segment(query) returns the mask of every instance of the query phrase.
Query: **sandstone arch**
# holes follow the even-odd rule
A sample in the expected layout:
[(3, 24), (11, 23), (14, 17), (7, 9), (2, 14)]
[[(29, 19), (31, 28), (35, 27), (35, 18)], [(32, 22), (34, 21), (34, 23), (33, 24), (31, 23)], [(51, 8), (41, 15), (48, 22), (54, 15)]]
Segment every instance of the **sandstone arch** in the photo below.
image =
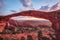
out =
[[(58, 35), (59, 33), (58, 29), (59, 30), (60, 30), (59, 27), (60, 29), (59, 24), (60, 21), (57, 20), (57, 15), (55, 14), (60, 14), (60, 10), (56, 11), (48, 12), (44, 12), (33, 10), (28, 10), (30, 11), (25, 11), (13, 14), (5, 16), (0, 17), (1, 20), (9, 21), (11, 17), (22, 16), (31, 16), (39, 18), (42, 18), (50, 20), (53, 24), (53, 27), (56, 31)], [(57, 38), (58, 40), (58, 37)]]

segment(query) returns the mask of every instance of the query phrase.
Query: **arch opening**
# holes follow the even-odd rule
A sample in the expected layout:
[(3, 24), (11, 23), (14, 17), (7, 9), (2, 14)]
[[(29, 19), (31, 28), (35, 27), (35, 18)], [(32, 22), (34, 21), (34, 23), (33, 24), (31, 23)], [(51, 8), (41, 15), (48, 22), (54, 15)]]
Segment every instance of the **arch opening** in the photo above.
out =
[[(36, 18), (36, 17), (31, 17), (31, 16), (16, 16), (16, 17), (9, 18), (12, 20), (20, 21), (21, 22), (21, 21), (33, 21), (38, 23), (40, 22), (41, 25), (46, 25), (51, 27), (52, 26), (52, 22), (49, 20), (48, 19), (44, 19), (44, 18)], [(38, 21), (40, 21), (38, 22)]]

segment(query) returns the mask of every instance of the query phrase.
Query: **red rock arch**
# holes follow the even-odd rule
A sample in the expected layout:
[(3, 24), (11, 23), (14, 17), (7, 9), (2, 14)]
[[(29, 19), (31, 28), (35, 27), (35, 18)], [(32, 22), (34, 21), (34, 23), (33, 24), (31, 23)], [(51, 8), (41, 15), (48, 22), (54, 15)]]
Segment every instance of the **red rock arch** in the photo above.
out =
[(30, 11), (25, 11), (14, 14), (6, 16), (4, 16), (8, 18), (6, 18), (7, 20), (11, 18), (11, 17), (22, 16), (30, 16), (34, 17), (47, 19), (51, 21), (53, 23), (53, 27), (56, 31), (59, 27), (58, 25), (58, 21), (55, 17), (55, 16), (54, 12), (44, 12), (32, 10), (28, 10)]
[[(53, 24), (53, 26), (52, 26), (56, 31), (58, 33), (57, 31), (59, 30), (59, 26), (58, 21), (56, 17), (55, 13), (60, 13), (60, 12), (55, 12), (57, 11), (51, 12), (44, 12), (32, 10), (28, 10), (30, 11), (25, 11), (13, 14), (5, 16), (1, 18), (0, 19), (4, 19), (8, 20), (12, 17), (21, 16), (30, 16), (34, 17), (47, 19), (51, 21)], [(58, 40), (58, 37), (57, 38)]]

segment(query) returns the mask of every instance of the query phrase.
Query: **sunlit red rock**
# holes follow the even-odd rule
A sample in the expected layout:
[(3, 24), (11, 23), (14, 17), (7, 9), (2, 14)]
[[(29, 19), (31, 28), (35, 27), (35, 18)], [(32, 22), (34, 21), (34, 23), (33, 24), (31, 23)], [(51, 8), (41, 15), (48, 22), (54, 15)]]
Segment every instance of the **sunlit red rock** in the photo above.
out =
[[(0, 27), (1, 27), (1, 24), (7, 24), (5, 23), (9, 22), (9, 19), (10, 21), (12, 17), (21, 16), (30, 16), (38, 18), (42, 18), (47, 19), (51, 21), (53, 26), (52, 27), (54, 28), (57, 34), (56, 37), (57, 35), (57, 40), (59, 40), (60, 38), (59, 32), (60, 34), (59, 29), (60, 31), (60, 24), (59, 26), (60, 20), (59, 22), (60, 18), (60, 10), (49, 12), (44, 12), (32, 10), (29, 11), (25, 11), (13, 14), (1, 17), (0, 18), (1, 19), (0, 23)], [(4, 27), (5, 25), (2, 26), (3, 28), (3, 29), (1, 29), (2, 31), (4, 28)], [(10, 37), (11, 36), (13, 35), (6, 35)], [(4, 33), (4, 38), (6, 36)], [(2, 20), (4, 22), (1, 23)], [(16, 24), (17, 24), (17, 23), (16, 22)], [(53, 24), (54, 24), (55, 25), (53, 25)], [(13, 26), (13, 25), (12, 24), (12, 26)], [(18, 35), (17, 34), (17, 36), (18, 36)]]

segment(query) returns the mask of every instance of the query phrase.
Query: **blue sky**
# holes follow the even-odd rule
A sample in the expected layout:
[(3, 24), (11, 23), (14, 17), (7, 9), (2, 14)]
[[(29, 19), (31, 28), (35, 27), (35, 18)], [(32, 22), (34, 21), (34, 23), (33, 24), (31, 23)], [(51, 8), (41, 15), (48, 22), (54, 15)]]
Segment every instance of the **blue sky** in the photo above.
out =
[[(23, 9), (23, 7), (22, 3), (18, 0), (6, 0), (5, 3), (4, 8), (3, 6), (3, 10), (4, 14), (9, 14), (14, 13), (10, 11), (13, 10), (14, 10), (18, 12), (22, 10), (20, 9)], [(40, 7), (45, 5), (49, 5), (49, 7), (53, 6), (55, 3), (60, 2), (60, 0), (32, 0), (32, 4), (35, 9), (39, 9)], [(1, 3), (1, 0), (0, 1)]]

